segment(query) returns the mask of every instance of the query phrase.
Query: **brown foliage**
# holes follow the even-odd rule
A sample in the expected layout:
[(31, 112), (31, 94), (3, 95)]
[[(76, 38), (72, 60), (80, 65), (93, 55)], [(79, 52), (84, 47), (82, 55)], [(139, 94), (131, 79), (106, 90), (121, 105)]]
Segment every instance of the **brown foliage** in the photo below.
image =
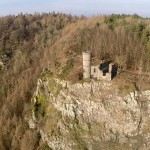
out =
[[(63, 28), (68, 24), (75, 21), (72, 17), (62, 14), (57, 14), (53, 13), (51, 14), (43, 14), (25, 15), (21, 14), (16, 17), (14, 16), (8, 16), (0, 18), (0, 52), (3, 56), (2, 58), (5, 65), (5, 70), (0, 72), (0, 76), (1, 80), (0, 85), (0, 134), (1, 141), (0, 146), (1, 149), (34, 149), (38, 144), (37, 133), (28, 129), (27, 124), (23, 121), (26, 114), (30, 109), (30, 101), (36, 82), (44, 67), (47, 62), (48, 58), (43, 62), (45, 53), (47, 53), (46, 49), (52, 45), (60, 33)], [(1, 32), (2, 28), (3, 32)]]
[[(142, 34), (138, 27), (135, 31), (128, 30), (130, 25), (138, 23), (134, 18), (134, 20), (126, 18), (123, 20), (116, 21), (115, 24), (109, 24), (105, 23), (105, 16), (95, 17), (88, 19), (84, 17), (78, 18), (63, 14), (49, 13), (51, 14), (43, 14), (25, 15), (21, 14), (17, 16), (8, 16), (0, 18), (0, 54), (5, 65), (5, 70), (0, 71), (0, 145), (0, 149), (35, 149), (38, 145), (39, 139), (36, 131), (29, 130), (26, 123), (23, 121), (25, 116), (31, 108), (31, 104), (30, 100), (36, 85), (37, 80), (42, 72), (45, 68), (51, 71), (55, 75), (57, 74), (69, 79), (78, 80), (77, 76), (82, 72), (82, 61), (81, 55), (82, 51), (91, 50), (96, 61), (98, 61), (104, 57), (108, 56), (117, 63), (124, 65), (136, 67), (143, 66), (143, 70), (148, 70), (150, 67), (150, 61), (146, 44), (144, 44), (140, 36)], [(119, 25), (115, 27), (116, 23)]]

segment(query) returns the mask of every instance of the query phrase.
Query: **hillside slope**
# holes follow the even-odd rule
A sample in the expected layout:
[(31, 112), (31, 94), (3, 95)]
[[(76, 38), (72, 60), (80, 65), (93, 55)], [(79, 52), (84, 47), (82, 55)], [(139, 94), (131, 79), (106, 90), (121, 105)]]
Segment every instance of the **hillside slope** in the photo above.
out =
[[(150, 44), (149, 19), (144, 19), (137, 16), (112, 15), (110, 16), (98, 16), (89, 18), (72, 16), (63, 14), (49, 13), (51, 14), (43, 14), (25, 15), (21, 14), (17, 16), (8, 16), (0, 18), (0, 63), (0, 90), (0, 145), (0, 149), (20, 149), (24, 150), (29, 149), (44, 149), (48, 148), (46, 143), (43, 142), (39, 128), (31, 129), (29, 128), (27, 120), (28, 116), (31, 116), (33, 109), (33, 105), (31, 101), (33, 94), (36, 89), (37, 80), (46, 74), (51, 75), (54, 79), (67, 80), (73, 83), (78, 83), (83, 72), (82, 67), (82, 51), (92, 50), (92, 63), (96, 63), (103, 58), (108, 58), (124, 66), (139, 69), (142, 67), (142, 71), (146, 72), (150, 72)], [(60, 113), (55, 112), (59, 119)], [(46, 118), (41, 118), (41, 124)], [(134, 84), (139, 81), (135, 79)]]

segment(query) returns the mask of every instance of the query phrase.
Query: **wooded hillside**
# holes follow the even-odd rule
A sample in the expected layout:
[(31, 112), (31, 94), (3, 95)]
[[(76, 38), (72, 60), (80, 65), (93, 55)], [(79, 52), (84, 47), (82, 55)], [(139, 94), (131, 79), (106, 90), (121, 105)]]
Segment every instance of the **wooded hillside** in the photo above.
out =
[(96, 62), (103, 58), (109, 57), (115, 62), (124, 66), (138, 69), (141, 67), (144, 72), (150, 72), (150, 19), (145, 19), (136, 15), (132, 16), (126, 15), (97, 16), (89, 18), (72, 16), (63, 14), (50, 13), (48, 14), (36, 14), (32, 15), (26, 14), (27, 15), (21, 14), (17, 16), (8, 16), (0, 18), (0, 62), (3, 62), (4, 67), (0, 67), (0, 144), (0, 149), (24, 150), (41, 149), (47, 146), (42, 142), (38, 131), (29, 129), (24, 117), (31, 113), (30, 100), (36, 85), (37, 79), (41, 76), (42, 72), (48, 71), (60, 78), (65, 79), (75, 78), (77, 80), (82, 67), (82, 51), (92, 50), (93, 57)]

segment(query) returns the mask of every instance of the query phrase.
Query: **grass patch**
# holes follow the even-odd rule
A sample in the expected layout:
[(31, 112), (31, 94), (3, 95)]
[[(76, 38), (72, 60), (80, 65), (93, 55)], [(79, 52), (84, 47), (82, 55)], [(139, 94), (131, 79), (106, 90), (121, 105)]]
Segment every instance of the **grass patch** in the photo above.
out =
[(63, 88), (61, 84), (57, 83), (54, 79), (50, 79), (49, 82), (49, 86), (48, 84), (50, 92), (52, 92), (52, 94), (56, 97), (57, 97), (62, 89)]
[(125, 95), (130, 93), (131, 92), (135, 91), (136, 89), (134, 85), (135, 84), (123, 84), (125, 85), (121, 85), (119, 88), (119, 92), (122, 94), (126, 94)]
[(44, 82), (44, 80), (51, 79), (53, 76), (53, 72), (49, 71), (51, 70), (46, 69), (42, 72), (41, 77), (41, 78)]
[(68, 140), (70, 140), (74, 141), (75, 145), (73, 145), (72, 149), (80, 150), (84, 150), (88, 149), (86, 141), (86, 137), (101, 137), (104, 130), (103, 126), (101, 124), (95, 123), (89, 123), (83, 124), (79, 122), (77, 118), (68, 117), (66, 116), (64, 121), (66, 125), (67, 127), (68, 125), (69, 131)]
[(47, 109), (48, 115), (47, 115), (49, 119), (48, 118), (45, 124), (43, 129), (53, 136), (60, 136), (61, 134), (60, 129), (57, 125), (59, 121), (60, 123), (61, 118), (62, 120), (62, 116), (61, 112), (54, 107), (53, 104), (50, 103)]
[(66, 63), (66, 64), (62, 69), (62, 73), (60, 74), (60, 78), (63, 79), (65, 79), (72, 69), (73, 67), (74, 60), (73, 59), (69, 59)]

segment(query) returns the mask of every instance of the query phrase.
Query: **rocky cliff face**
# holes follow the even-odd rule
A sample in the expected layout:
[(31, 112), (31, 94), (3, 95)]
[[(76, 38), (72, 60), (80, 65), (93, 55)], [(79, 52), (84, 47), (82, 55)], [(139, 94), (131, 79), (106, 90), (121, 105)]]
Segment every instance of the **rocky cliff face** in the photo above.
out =
[(57, 79), (50, 77), (46, 77), (43, 79), (38, 80), (38, 84), (32, 100), (33, 104), (33, 118), (29, 122), (30, 128), (39, 128), (43, 141), (46, 141), (49, 147), (54, 150), (76, 150), (80, 149), (97, 150), (103, 149), (107, 150), (122, 150), (131, 149), (148, 150), (150, 146), (150, 90), (145, 91), (141, 92), (134, 91), (124, 95), (118, 89), (117, 85), (107, 81), (93, 81), (88, 82), (72, 84), (66, 81), (61, 81)]

